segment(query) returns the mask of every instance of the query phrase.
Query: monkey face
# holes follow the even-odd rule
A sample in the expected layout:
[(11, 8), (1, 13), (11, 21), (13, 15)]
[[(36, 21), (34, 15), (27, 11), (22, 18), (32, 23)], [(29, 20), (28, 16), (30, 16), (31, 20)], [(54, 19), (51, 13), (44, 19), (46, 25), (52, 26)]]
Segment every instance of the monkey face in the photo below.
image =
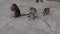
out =
[(11, 7), (11, 11), (12, 11), (16, 10), (17, 6), (14, 2)]
[(11, 11), (14, 11), (14, 5), (11, 6)]

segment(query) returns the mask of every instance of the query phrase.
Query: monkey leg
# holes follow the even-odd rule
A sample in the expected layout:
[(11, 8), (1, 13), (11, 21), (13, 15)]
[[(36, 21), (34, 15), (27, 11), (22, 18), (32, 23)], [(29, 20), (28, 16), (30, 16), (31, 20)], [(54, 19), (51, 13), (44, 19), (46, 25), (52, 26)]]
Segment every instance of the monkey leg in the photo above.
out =
[(16, 18), (21, 16), (20, 13), (14, 13), (14, 16), (12, 16)]
[(42, 16), (48, 15), (50, 11), (44, 11), (43, 13), (44, 15)]

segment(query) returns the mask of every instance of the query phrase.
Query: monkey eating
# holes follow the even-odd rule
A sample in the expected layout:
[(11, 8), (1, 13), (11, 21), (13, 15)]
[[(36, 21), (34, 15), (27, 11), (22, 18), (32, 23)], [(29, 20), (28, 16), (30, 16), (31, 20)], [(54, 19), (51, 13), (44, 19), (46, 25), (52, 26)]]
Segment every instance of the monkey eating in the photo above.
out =
[(31, 18), (29, 20), (33, 19), (34, 20), (37, 16), (37, 12), (36, 8), (32, 7), (30, 7), (29, 11), (30, 9), (29, 14), (29, 16), (27, 16)]
[(50, 12), (50, 8), (45, 8), (43, 12), (44, 15), (42, 16), (48, 15)]
[(11, 7), (11, 11), (15, 12), (14, 13), (14, 16), (12, 17), (16, 17), (14, 18), (19, 17), (21, 16), (21, 13), (18, 7), (14, 2)]

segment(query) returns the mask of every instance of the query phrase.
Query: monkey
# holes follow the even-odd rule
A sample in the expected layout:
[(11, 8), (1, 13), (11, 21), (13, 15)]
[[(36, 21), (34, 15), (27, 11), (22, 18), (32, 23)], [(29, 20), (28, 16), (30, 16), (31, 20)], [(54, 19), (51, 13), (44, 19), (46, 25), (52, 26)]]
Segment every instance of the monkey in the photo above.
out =
[(50, 8), (44, 8), (43, 15), (44, 16), (49, 14), (50, 12)]
[(37, 12), (36, 8), (32, 7), (30, 7), (29, 11), (30, 9), (29, 16), (27, 16), (31, 18), (29, 20), (33, 19), (34, 20), (37, 16)]
[(21, 16), (21, 13), (17, 5), (18, 4), (13, 3), (11, 7), (11, 11), (14, 12), (14, 16), (12, 16), (16, 18)]

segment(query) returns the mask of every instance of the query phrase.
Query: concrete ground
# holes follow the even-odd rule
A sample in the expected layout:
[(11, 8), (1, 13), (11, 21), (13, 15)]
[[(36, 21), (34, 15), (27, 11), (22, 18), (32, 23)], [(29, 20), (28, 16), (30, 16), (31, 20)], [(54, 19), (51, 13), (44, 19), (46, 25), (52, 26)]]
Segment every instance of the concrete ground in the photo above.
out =
[[(0, 0), (0, 34), (60, 34), (60, 3), (56, 2), (46, 1), (44, 3), (38, 2), (40, 3), (35, 3), (35, 1), (33, 0)], [(31, 21), (33, 20), (29, 21), (27, 20), (30, 19), (26, 17), (28, 16), (24, 16), (17, 18), (13, 18), (13, 12), (11, 12), (10, 7), (12, 4), (12, 3), (16, 3), (20, 9), (22, 14), (27, 13), (28, 13), (29, 8), (32, 6), (36, 8), (38, 13), (39, 18), (35, 19), (37, 20)], [(43, 9), (46, 7), (50, 7), (51, 9), (51, 10), (50, 14), (46, 16), (42, 16)]]

